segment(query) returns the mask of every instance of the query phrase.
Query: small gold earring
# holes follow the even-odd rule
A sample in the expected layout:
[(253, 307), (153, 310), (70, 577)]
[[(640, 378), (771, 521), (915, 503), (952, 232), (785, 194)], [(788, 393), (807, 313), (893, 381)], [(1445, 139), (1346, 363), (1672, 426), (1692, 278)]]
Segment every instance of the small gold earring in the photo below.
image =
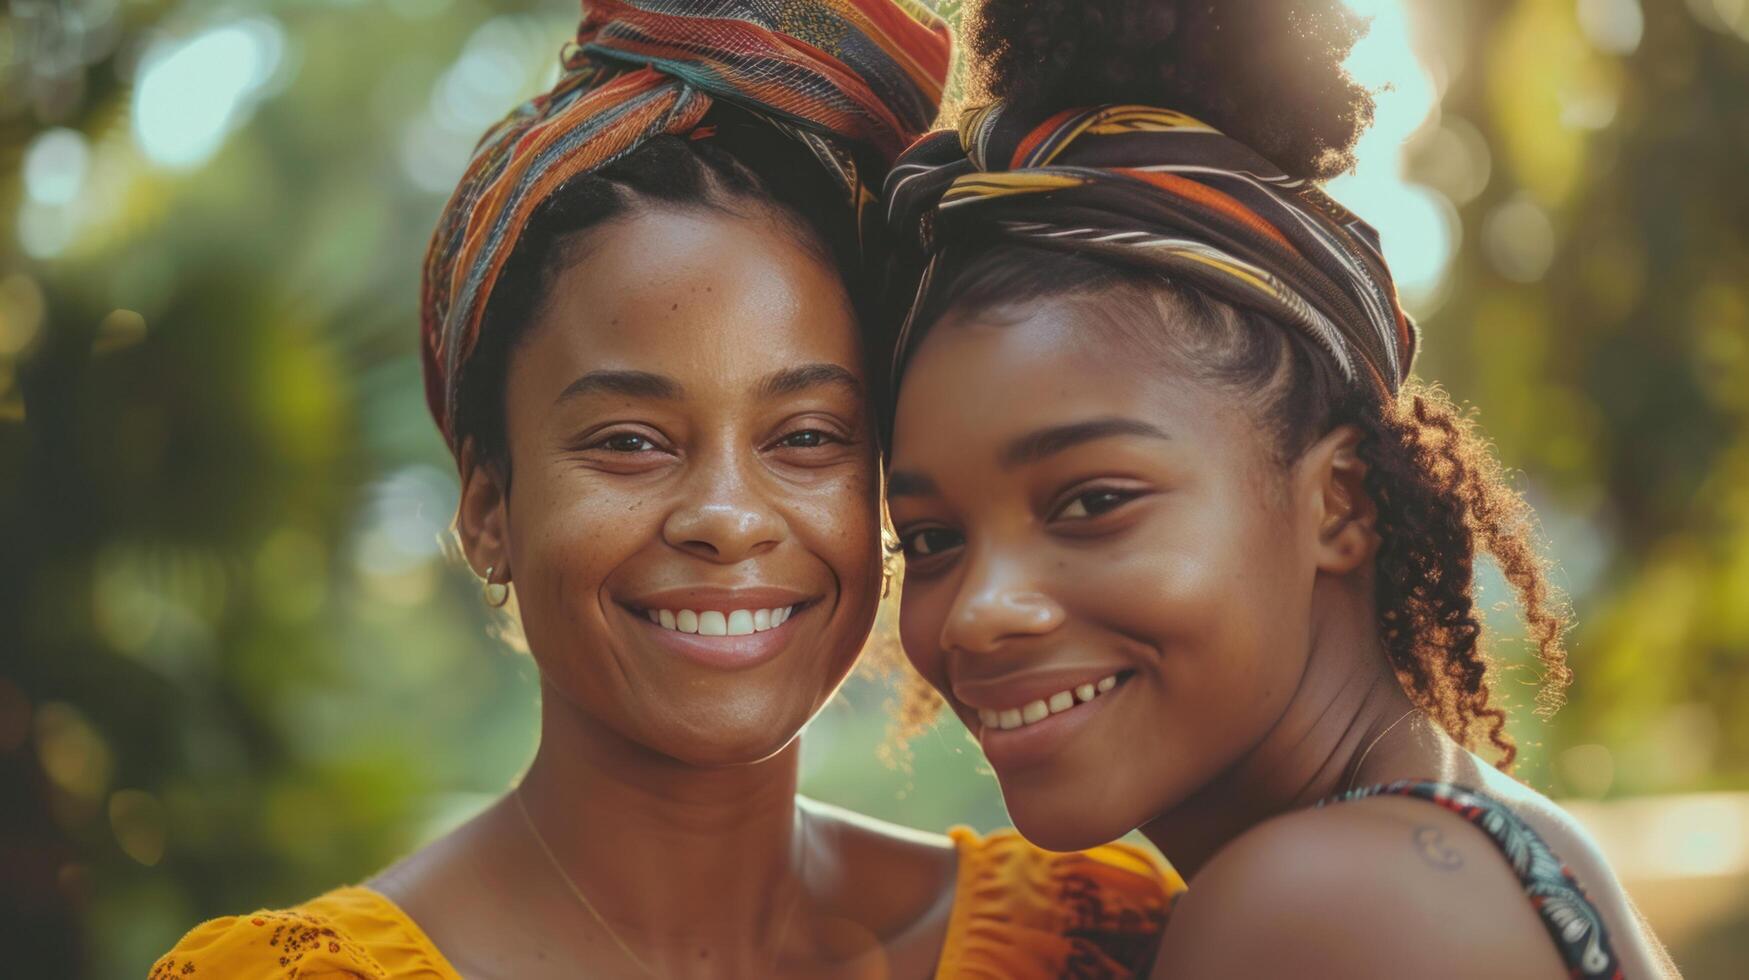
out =
[(485, 573), (485, 581), (482, 588), (484, 600), (493, 609), (501, 608), (508, 603), (510, 592), (509, 582), (494, 582), (493, 577), (495, 570), (495, 566), (489, 565)]

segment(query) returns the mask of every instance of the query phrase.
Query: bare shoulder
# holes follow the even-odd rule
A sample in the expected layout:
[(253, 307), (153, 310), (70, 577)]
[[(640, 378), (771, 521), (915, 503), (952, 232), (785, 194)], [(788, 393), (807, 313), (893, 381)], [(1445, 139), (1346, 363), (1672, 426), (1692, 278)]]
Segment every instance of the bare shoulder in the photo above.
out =
[(1524, 821), (1563, 863), (1602, 918), (1612, 946), (1629, 976), (1678, 976), (1678, 972), (1661, 943), (1654, 936), (1616, 876), (1595, 838), (1578, 820), (1543, 795), (1484, 764), (1481, 789)]
[(406, 855), (368, 880), (365, 885), (383, 895), (417, 917), (417, 910), (424, 906), (449, 904), (457, 892), (477, 887), (480, 873), (494, 866), (495, 838), (487, 829), (495, 805), (476, 815), (451, 831)]
[(818, 827), (830, 828), (845, 841), (889, 851), (895, 854), (907, 854), (918, 857), (938, 858), (953, 851), (954, 845), (946, 835), (917, 830), (816, 800), (798, 796), (796, 801), (811, 823)]
[(953, 842), (946, 836), (914, 830), (816, 801), (797, 798), (818, 844), (824, 845), (843, 871), (841, 878), (846, 891), (859, 897), (856, 903), (871, 920), (890, 928), (904, 926), (928, 915), (944, 900), (950, 903), (956, 880), (957, 856)]
[(1157, 976), (1234, 977), (1285, 974), (1312, 977), (1474, 976), (1540, 978), (1564, 977), (1568, 974), (1535, 910), (1495, 845), (1461, 817), (1418, 801), (1376, 797), (1335, 807), (1297, 811), (1261, 824), (1229, 844), (1198, 874), (1172, 914), (1158, 963)]
[(527, 951), (544, 948), (542, 936), (530, 911), (551, 883), (516, 872), (523, 866), (505, 844), (505, 835), (493, 831), (494, 812), (500, 804), (495, 804), (452, 831), (423, 846), (372, 877), (364, 885), (392, 902), (464, 977), (535, 975), (516, 966)]

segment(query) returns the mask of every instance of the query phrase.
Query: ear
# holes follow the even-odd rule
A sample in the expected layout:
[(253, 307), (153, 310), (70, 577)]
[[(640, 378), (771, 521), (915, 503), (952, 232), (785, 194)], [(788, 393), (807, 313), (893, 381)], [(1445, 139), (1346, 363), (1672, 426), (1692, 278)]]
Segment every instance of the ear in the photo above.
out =
[(1363, 436), (1357, 426), (1345, 425), (1336, 428), (1308, 449), (1301, 460), (1302, 475), (1315, 508), (1317, 540), (1314, 545), (1319, 571), (1342, 576), (1369, 564), (1377, 552), (1379, 538), (1376, 531), (1377, 507), (1364, 486), (1368, 467), (1357, 451)]
[(486, 577), (487, 568), (492, 569), (492, 583), (509, 583), (512, 574), (508, 542), (508, 516), (507, 475), (499, 472), (499, 468), (483, 461), (473, 440), (469, 438), (461, 447), (458, 463), (461, 486), (461, 495), (456, 524), (457, 533), (468, 563), (479, 576)]

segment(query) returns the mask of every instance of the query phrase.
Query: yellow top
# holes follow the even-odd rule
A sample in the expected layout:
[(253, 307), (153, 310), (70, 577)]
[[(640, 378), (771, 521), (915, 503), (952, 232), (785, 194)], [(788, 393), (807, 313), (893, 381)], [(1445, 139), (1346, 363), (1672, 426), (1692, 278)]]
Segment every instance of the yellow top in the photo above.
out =
[[(963, 827), (950, 832), (960, 858), (954, 903), (936, 977), (1025, 980), (1074, 976), (1120, 979), (1146, 975), (1173, 896), (1185, 889), (1182, 879), (1169, 868), (1162, 870), (1146, 852), (1120, 843), (1066, 855), (1040, 850), (1010, 830), (983, 837)], [(203, 976), (233, 980), (462, 980), (418, 925), (387, 898), (366, 887), (348, 886), (288, 909), (212, 919), (194, 928), (153, 967), (148, 980), (200, 980)]]

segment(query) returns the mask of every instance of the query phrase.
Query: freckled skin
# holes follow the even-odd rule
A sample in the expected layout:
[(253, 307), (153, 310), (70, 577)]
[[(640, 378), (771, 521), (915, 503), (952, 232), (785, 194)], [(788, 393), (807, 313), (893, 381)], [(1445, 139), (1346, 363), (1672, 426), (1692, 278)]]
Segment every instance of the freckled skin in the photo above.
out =
[[(841, 387), (826, 387), (774, 400), (758, 395), (758, 382), (783, 366), (827, 362), (860, 374), (859, 352), (846, 297), (835, 276), (781, 235), (744, 236), (726, 244), (712, 222), (696, 217), (670, 216), (615, 227), (612, 248), (593, 248), (583, 266), (555, 282), (541, 320), (511, 360), (507, 406), (512, 464), (508, 550), (525, 631), (549, 685), (600, 723), (631, 740), (687, 762), (717, 764), (762, 758), (785, 746), (841, 682), (871, 625), (879, 578), (873, 450), (860, 398)], [(620, 603), (662, 588), (699, 585), (789, 587), (821, 598), (783, 655), (747, 671), (728, 672), (704, 667), (652, 647), (646, 626)], [(672, 401), (600, 393), (554, 405), (566, 384), (592, 370), (646, 370), (678, 380), (686, 396)], [(660, 449), (619, 454), (596, 445), (615, 434), (649, 437)], [(819, 430), (835, 441), (813, 449), (781, 446), (781, 439), (803, 430)], [(702, 277), (721, 290), (704, 299)], [(612, 288), (642, 278), (647, 289)], [(835, 319), (839, 329), (821, 329), (823, 316)], [(646, 256), (666, 257), (653, 273)]]

